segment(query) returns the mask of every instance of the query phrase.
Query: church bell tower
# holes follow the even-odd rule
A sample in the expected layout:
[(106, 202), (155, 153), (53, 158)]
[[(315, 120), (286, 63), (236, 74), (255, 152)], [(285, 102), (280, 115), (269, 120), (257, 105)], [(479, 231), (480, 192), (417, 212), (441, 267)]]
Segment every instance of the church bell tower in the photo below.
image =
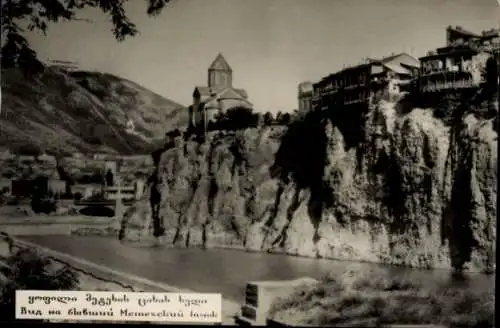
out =
[(208, 70), (208, 86), (213, 90), (219, 90), (232, 87), (232, 70), (228, 63), (221, 53), (219, 53), (215, 60), (212, 63)]

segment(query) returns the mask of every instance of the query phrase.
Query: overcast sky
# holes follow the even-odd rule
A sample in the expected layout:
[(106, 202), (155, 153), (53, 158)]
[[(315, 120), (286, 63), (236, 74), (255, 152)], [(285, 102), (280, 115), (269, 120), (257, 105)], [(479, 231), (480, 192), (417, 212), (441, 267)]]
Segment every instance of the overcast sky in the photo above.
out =
[(257, 111), (291, 110), (297, 108), (297, 84), (304, 80), (314, 81), (349, 64), (355, 64), (364, 57), (379, 57), (403, 51), (418, 57), (432, 49), (443, 45), (445, 41), (445, 29), (447, 25), (460, 25), (469, 30), (478, 32), (484, 29), (500, 26), (500, 8), (497, 0), (224, 0), (173, 0), (161, 15), (155, 18), (146, 17), (144, 1), (130, 0), (126, 7), (130, 17), (140, 30), (140, 34), (121, 43), (116, 42), (110, 31), (111, 24), (103, 14), (90, 10), (82, 12), (79, 16), (92, 19), (94, 23), (76, 22), (51, 25), (46, 36), (30, 35), (29, 39), (41, 58), (77, 61), (82, 69), (107, 72), (127, 78), (184, 105), (190, 104), (193, 86), (207, 84), (207, 68), (220, 51), (233, 68), (233, 83), (235, 87), (246, 89)]

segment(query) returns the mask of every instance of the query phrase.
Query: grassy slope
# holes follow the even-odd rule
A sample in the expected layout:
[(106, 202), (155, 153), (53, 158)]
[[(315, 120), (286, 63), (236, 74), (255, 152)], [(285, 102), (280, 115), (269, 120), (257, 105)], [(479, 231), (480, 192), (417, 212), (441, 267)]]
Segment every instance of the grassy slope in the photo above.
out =
[[(15, 148), (22, 144), (31, 143), (41, 146), (49, 152), (62, 153), (97, 151), (127, 153), (149, 152), (160, 144), (166, 131), (184, 126), (187, 119), (187, 112), (184, 107), (125, 79), (108, 74), (81, 71), (72, 73), (50, 68), (42, 76), (35, 78), (26, 78), (14, 70), (2, 70), (2, 112), (0, 116), (0, 144)], [(135, 124), (135, 133), (126, 132), (126, 123), (130, 118)]]
[(358, 273), (354, 272), (342, 277), (328, 277), (318, 284), (300, 287), (289, 297), (277, 300), (272, 307), (270, 316), (275, 319), (302, 325), (325, 326), (375, 326), (381, 324), (439, 324), (456, 326), (479, 327), (493, 326), (495, 293), (494, 288), (487, 292), (470, 289), (459, 288), (456, 284), (430, 288), (418, 283), (401, 278), (390, 277), (381, 272)]

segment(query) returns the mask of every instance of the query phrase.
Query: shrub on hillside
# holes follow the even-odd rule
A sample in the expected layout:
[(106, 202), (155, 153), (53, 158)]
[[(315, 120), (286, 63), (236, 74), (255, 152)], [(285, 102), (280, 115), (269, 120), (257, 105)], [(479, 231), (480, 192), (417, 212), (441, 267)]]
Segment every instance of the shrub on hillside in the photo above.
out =
[(274, 122), (274, 118), (271, 112), (266, 112), (263, 117), (263, 124), (266, 126), (272, 125)]
[(6, 259), (6, 267), (1, 270), (6, 279), (6, 283), (1, 287), (0, 294), (0, 321), (8, 321), (15, 320), (15, 294), (16, 290), (75, 290), (78, 285), (78, 275), (67, 266), (57, 270), (51, 270), (51, 261), (32, 250), (28, 249), (21, 249)]
[(83, 197), (82, 193), (78, 192), (76, 192), (73, 197), (75, 199), (73, 200), (80, 201)]
[(283, 125), (289, 125), (291, 122), (292, 118), (290, 113), (282, 113), (280, 111), (276, 117), (276, 124)]
[(293, 320), (292, 324), (323, 326), (334, 326), (340, 324), (344, 326), (375, 326), (393, 324), (440, 324), (452, 326), (475, 327), (492, 327), (494, 316), (494, 291), (480, 293), (473, 290), (467, 290), (451, 285), (426, 290), (420, 283), (416, 283), (403, 278), (390, 277), (380, 272), (375, 271), (368, 275), (355, 276), (350, 279), (343, 277), (329, 277), (320, 283), (312, 285), (305, 285), (298, 288), (288, 297), (280, 298), (273, 303), (270, 310), (269, 316), (275, 319)]
[(42, 152), (41, 148), (37, 145), (32, 143), (28, 143), (20, 145), (13, 150), (13, 152), (17, 154), (29, 156), (38, 156), (43, 153)]

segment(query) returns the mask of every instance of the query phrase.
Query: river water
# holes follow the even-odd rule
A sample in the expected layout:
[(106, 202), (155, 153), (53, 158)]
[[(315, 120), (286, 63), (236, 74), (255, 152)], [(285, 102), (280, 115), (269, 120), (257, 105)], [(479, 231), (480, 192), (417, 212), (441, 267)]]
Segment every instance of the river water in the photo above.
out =
[[(123, 244), (112, 238), (89, 236), (55, 236), (41, 235), (39, 236), (23, 236), (21, 239), (61, 252), (118, 270), (167, 284), (200, 292), (213, 292), (220, 293), (227, 298), (240, 303), (244, 301), (245, 285), (247, 281), (264, 280), (282, 280), (299, 278), (306, 276), (320, 279), (329, 273), (342, 274), (349, 267), (353, 266), (370, 268), (377, 267), (386, 270), (390, 275), (401, 276), (430, 285), (449, 284), (450, 272), (445, 270), (420, 270), (383, 266), (375, 264), (294, 257), (283, 255), (263, 253), (249, 253), (237, 250), (215, 249), (206, 250), (195, 248), (186, 249), (138, 246)], [(465, 282), (461, 282), (464, 288), (473, 288), (478, 291), (494, 289), (495, 275), (470, 274)]]

